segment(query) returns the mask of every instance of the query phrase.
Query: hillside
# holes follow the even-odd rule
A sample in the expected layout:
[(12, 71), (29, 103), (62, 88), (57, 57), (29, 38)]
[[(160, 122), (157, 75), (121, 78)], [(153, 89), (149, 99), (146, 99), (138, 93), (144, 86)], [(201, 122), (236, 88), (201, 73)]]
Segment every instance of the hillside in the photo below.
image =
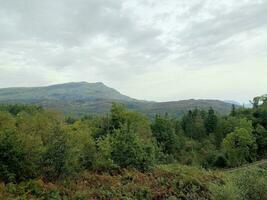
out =
[(108, 112), (113, 102), (119, 102), (125, 104), (130, 109), (139, 111), (149, 116), (152, 116), (159, 113), (163, 114), (167, 112), (171, 115), (175, 116), (179, 116), (188, 110), (198, 107), (203, 109), (207, 109), (212, 106), (216, 111), (222, 114), (230, 113), (231, 108), (231, 104), (217, 100), (189, 100), (166, 102), (157, 102), (137, 100), (124, 95), (114, 89), (107, 86), (100, 82), (95, 83), (79, 82), (77, 83), (68, 83), (55, 85), (44, 87), (34, 87), (8, 88), (0, 89), (0, 103), (8, 103), (15, 104), (13, 103), (36, 104), (41, 105), (47, 108), (51, 108), (59, 110), (67, 114), (78, 116), (86, 114), (102, 114)]
[(75, 83), (68, 83), (55, 85), (44, 87), (33, 87), (29, 88), (25, 87), (17, 88), (10, 88), (0, 89), (0, 101), (14, 101), (37, 102), (45, 100), (55, 100), (66, 101), (85, 100), (89, 100), (89, 101), (101, 99), (109, 99), (118, 100), (131, 101), (135, 100), (121, 94), (117, 91), (104, 85), (104, 84), (100, 82), (94, 83), (80, 82)]

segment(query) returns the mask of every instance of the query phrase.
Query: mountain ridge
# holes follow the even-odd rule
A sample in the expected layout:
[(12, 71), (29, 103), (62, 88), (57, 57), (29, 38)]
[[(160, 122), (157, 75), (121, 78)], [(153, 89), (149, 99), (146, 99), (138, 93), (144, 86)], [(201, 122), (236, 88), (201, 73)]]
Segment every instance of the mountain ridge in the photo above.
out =
[(9, 95), (13, 95), (13, 98), (20, 99), (20, 100), (27, 99), (36, 99), (34, 100), (43, 99), (52, 99), (59, 100), (64, 99), (64, 96), (73, 100), (88, 99), (96, 99), (101, 98), (105, 99), (124, 100), (134, 100), (134, 99), (122, 94), (116, 90), (107, 86), (101, 82), (92, 83), (82, 82), (72, 82), (68, 83), (37, 87), (18, 87), (4, 88), (0, 89), (0, 100), (9, 100), (11, 96)]
[(47, 108), (56, 109), (65, 113), (66, 114), (75, 115), (100, 114), (108, 112), (113, 102), (123, 103), (129, 108), (143, 113), (150, 116), (157, 114), (169, 113), (170, 115), (179, 116), (191, 109), (197, 108), (206, 109), (213, 107), (218, 113), (225, 114), (229, 113), (232, 106), (231, 104), (220, 100), (202, 99), (194, 99), (175, 101), (159, 102), (140, 100), (121, 94), (120, 92), (113, 88), (109, 87), (102, 82), (90, 83), (82, 81), (84, 82), (73, 82), (37, 87), (13, 87), (0, 89), (0, 103), (12, 103), (37, 104)]

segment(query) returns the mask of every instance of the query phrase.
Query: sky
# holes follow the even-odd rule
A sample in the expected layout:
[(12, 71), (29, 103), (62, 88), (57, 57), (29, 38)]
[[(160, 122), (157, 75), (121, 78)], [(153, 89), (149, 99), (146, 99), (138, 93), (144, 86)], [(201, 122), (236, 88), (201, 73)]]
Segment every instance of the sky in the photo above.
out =
[(160, 101), (166, 101), (188, 99), (210, 99), (233, 100), (241, 102), (246, 102), (256, 96), (267, 93), (267, 0), (98, 0), (0, 0), (0, 88), (23, 86), (42, 86), (60, 83), (85, 81), (90, 82), (102, 82), (133, 98)]

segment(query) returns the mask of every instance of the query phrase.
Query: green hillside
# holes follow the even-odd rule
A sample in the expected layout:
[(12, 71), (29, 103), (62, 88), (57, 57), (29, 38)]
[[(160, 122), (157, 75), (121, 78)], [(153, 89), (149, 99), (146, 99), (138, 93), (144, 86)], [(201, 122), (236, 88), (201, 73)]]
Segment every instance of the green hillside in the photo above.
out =
[(51, 108), (56, 109), (66, 114), (76, 116), (91, 114), (100, 114), (107, 113), (110, 109), (113, 102), (119, 102), (125, 104), (130, 109), (136, 110), (150, 116), (161, 113), (160, 114), (168, 113), (173, 116), (180, 116), (189, 110), (197, 107), (203, 109), (207, 109), (212, 106), (218, 113), (225, 114), (229, 113), (231, 109), (231, 104), (217, 100), (189, 100), (166, 102), (157, 102), (137, 100), (124, 95), (114, 89), (107, 86), (100, 82), (95, 83), (79, 82), (77, 83), (67, 83), (45, 87), (19, 88), (10, 88), (0, 89), (0, 103), (14, 103), (37, 104), (47, 108)]
[(84, 100), (110, 99), (132, 101), (133, 99), (121, 94), (117, 91), (104, 85), (104, 84), (100, 82), (94, 83), (80, 82), (75, 83), (68, 83), (55, 85), (44, 87), (28, 87), (10, 88), (0, 89), (0, 101), (16, 101), (35, 102), (46, 100), (61, 100), (65, 101)]

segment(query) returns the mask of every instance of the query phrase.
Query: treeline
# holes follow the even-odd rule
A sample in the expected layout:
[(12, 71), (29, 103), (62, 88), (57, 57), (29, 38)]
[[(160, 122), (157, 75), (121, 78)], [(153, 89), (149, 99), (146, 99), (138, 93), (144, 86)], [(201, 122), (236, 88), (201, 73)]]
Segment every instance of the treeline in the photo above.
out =
[(263, 158), (267, 151), (267, 99), (263, 97), (254, 99), (252, 109), (238, 108), (234, 106), (229, 116), (220, 116), (211, 108), (207, 111), (197, 109), (190, 111), (181, 118), (173, 118), (167, 115), (162, 116), (158, 115), (151, 121), (141, 114), (128, 110), (122, 105), (114, 103), (109, 114), (103, 117), (91, 116), (75, 119), (63, 116), (54, 111), (45, 110), (38, 106), (10, 105), (0, 105), (0, 179), (5, 182), (18, 182), (38, 177), (51, 181), (85, 170), (103, 172), (111, 172), (118, 171), (123, 168), (132, 168), (142, 171), (148, 171), (158, 164), (177, 163), (200, 166), (207, 168), (228, 167), (234, 167)]

